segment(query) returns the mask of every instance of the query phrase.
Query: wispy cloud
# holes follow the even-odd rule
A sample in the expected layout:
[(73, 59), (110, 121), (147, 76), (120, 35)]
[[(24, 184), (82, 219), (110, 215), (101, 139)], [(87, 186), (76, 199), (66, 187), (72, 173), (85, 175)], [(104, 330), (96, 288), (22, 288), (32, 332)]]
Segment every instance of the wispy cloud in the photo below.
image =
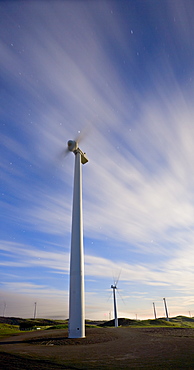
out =
[(65, 252), (60, 254), (58, 250), (57, 253), (49, 251), (48, 245), (42, 247), (46, 250), (39, 249), (28, 245), (24, 245), (12, 242), (8, 242), (4, 241), (6, 242), (1, 242), (1, 250), (6, 252), (6, 256), (10, 258), (2, 262), (3, 265), (7, 264), (8, 266), (13, 263), (14, 264), (15, 262), (9, 260), (12, 259), (15, 261), (18, 259), (17, 265), (24, 266), (40, 266), (45, 267), (48, 269), (60, 270), (67, 273), (69, 269), (69, 254)]
[[(65, 292), (68, 280), (74, 157), (70, 154), (67, 158), (62, 156), (68, 139), (72, 139), (89, 126), (88, 133), (80, 144), (82, 149), (87, 152), (89, 163), (83, 167), (83, 190), (85, 253), (85, 265), (87, 293), (92, 294), (98, 282), (99, 289), (95, 293), (96, 301), (91, 305), (89, 295), (87, 299), (87, 307), (104, 315), (99, 302), (99, 292), (106, 288), (102, 280), (109, 286), (114, 272), (122, 269), (120, 280), (123, 290), (127, 287), (126, 296), (135, 296), (133, 291), (145, 290), (148, 305), (154, 296), (157, 300), (166, 292), (180, 304), (176, 296), (183, 298), (185, 306), (192, 305), (191, 295), (194, 261), (193, 256), (194, 182), (192, 173), (194, 164), (193, 89), (193, 7), (190, 2), (178, 1), (178, 6), (168, 2), (159, 5), (145, 3), (143, 15), (138, 3), (133, 8), (129, 2), (123, 2), (124, 11), (120, 4), (105, 2), (78, 3), (71, 2), (41, 3), (5, 4), (1, 4), (2, 17), (0, 26), (3, 31), (0, 38), (1, 52), (0, 69), (2, 73), (1, 108), (2, 125), (1, 140), (1, 181), (0, 204), (2, 209), (1, 218), (1, 241), (4, 290), (6, 285), (21, 294), (31, 292), (33, 297), (40, 292), (57, 291), (56, 280), (50, 286), (44, 277), (45, 269), (49, 280), (54, 275), (65, 274)], [(39, 280), (35, 282), (27, 269), (37, 268)], [(10, 267), (17, 278), (17, 283), (11, 278)], [(144, 306), (146, 311), (149, 306), (142, 300)], [(10, 10), (10, 5), (14, 10), (14, 15)]]

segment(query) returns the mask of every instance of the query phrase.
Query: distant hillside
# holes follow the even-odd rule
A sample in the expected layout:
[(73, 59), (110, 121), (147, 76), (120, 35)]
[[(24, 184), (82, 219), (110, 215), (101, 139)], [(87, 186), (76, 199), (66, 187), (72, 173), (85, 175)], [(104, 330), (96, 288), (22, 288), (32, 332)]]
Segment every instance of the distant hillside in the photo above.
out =
[[(182, 327), (194, 328), (194, 318), (179, 315), (179, 316), (171, 318), (167, 322), (165, 318), (152, 319), (142, 320), (137, 320), (126, 318), (118, 318), (118, 325), (121, 326), (145, 327), (154, 326)], [(0, 324), (5, 324), (19, 326), (21, 330), (29, 329), (35, 327), (48, 327), (63, 328), (68, 326), (68, 320), (60, 320), (38, 319), (27, 319), (12, 317), (0, 317)], [(86, 325), (89, 326), (113, 327), (114, 325), (114, 320), (107, 321), (91, 320), (86, 320)]]
[(26, 319), (14, 317), (4, 317), (0, 316), (0, 323), (5, 324), (23, 326), (21, 325), (29, 324), (29, 326), (49, 326), (56, 325), (60, 323), (62, 323), (60, 324), (67, 322), (64, 320), (58, 320), (40, 319)]
[[(1, 317), (0, 315), (0, 323), (4, 323), (12, 325), (18, 325), (23, 322), (27, 321), (31, 321), (38, 324), (39, 325), (50, 325), (59, 323), (59, 320), (40, 319), (26, 319), (14, 317)], [(61, 322), (63, 322), (62, 320)]]
[[(176, 316), (178, 317), (170, 318), (168, 322), (165, 318), (152, 319), (144, 320), (136, 320), (125, 318), (118, 318), (118, 325), (121, 326), (137, 326), (141, 327), (150, 326), (160, 326), (181, 327), (187, 327), (194, 328), (194, 318), (190, 318), (185, 316)], [(100, 325), (100, 326), (105, 327), (110, 326), (110, 327), (115, 325), (114, 320), (115, 319), (108, 321), (101, 324)]]

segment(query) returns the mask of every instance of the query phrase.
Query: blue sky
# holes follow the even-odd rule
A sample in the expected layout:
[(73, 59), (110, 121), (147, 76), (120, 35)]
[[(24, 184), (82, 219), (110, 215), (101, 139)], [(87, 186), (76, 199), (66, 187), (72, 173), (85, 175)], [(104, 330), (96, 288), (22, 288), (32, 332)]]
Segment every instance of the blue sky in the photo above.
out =
[(118, 285), (122, 300), (118, 294), (118, 313), (120, 317), (139, 318), (153, 318), (152, 302), (156, 304), (157, 316), (164, 316), (163, 296), (167, 301), (170, 316), (194, 314), (194, 144), (194, 72), (193, 68), (194, 62), (194, 1), (137, 1), (122, 1), (9, 1), (0, 3), (0, 46), (1, 52), (0, 65), (1, 87), (0, 91), (1, 135), (0, 155), (1, 177), (0, 185), (1, 223), (0, 245), (1, 249), (1, 292), (0, 307), (2, 316), (6, 304), (5, 316), (33, 317), (34, 302), (37, 302), (37, 317), (68, 318), (69, 267), (74, 161), (74, 155), (70, 154), (64, 158), (62, 154), (69, 139), (74, 139), (80, 132), (83, 137), (80, 147), (87, 154), (89, 161), (83, 168), (83, 189), (86, 319), (107, 319), (113, 315), (113, 306), (110, 286), (120, 274)]

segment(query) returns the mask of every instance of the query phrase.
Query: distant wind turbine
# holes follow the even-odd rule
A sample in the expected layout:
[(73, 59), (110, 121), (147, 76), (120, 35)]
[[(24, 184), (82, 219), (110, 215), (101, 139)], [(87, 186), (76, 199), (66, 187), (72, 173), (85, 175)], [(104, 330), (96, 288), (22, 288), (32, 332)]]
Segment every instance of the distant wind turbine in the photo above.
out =
[(118, 323), (117, 310), (116, 294), (117, 285), (115, 284), (116, 285), (111, 285), (111, 287), (113, 290), (113, 299), (114, 313), (115, 327), (118, 327)]
[(37, 302), (35, 302), (34, 305), (34, 319), (36, 319), (37, 307)]
[(169, 321), (168, 311), (167, 306), (166, 300), (167, 299), (163, 298), (164, 304), (166, 315), (166, 320)]
[(7, 305), (5, 301), (4, 303), (3, 310), (3, 318), (5, 315), (5, 313)]
[(155, 304), (153, 301), (153, 305), (154, 315), (155, 319), (157, 319), (156, 313), (156, 309)]
[(69, 317), (68, 338), (81, 338), (85, 337), (85, 306), (84, 283), (84, 262), (83, 239), (83, 230), (82, 207), (82, 168), (81, 164), (84, 164), (88, 162), (86, 155), (82, 152), (78, 146), (78, 140), (68, 140), (68, 147), (67, 151), (73, 152), (75, 156), (74, 185), (73, 200), (72, 225), (71, 240), (70, 274), (70, 282), (69, 305)]
[(121, 272), (121, 270), (117, 279), (113, 285), (111, 285), (111, 287), (113, 290), (113, 303), (114, 313), (115, 327), (118, 327), (118, 323), (117, 308), (116, 292), (117, 288), (118, 289), (117, 287), (119, 279)]

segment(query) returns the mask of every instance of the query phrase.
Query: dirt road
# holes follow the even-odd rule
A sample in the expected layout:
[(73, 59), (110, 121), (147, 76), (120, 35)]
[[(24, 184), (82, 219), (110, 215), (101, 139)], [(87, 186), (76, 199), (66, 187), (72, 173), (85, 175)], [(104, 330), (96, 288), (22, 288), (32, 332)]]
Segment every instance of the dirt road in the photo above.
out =
[(140, 369), (159, 369), (163, 370), (170, 369), (194, 369), (194, 329), (176, 328), (140, 328), (121, 327), (117, 328), (88, 328), (86, 331), (86, 338), (82, 339), (67, 339), (67, 330), (55, 330), (23, 333), (4, 339), (0, 340), (1, 362), (1, 368), (4, 370), (30, 370), (37, 369), (41, 370), (45, 369), (49, 370), (56, 369)]

